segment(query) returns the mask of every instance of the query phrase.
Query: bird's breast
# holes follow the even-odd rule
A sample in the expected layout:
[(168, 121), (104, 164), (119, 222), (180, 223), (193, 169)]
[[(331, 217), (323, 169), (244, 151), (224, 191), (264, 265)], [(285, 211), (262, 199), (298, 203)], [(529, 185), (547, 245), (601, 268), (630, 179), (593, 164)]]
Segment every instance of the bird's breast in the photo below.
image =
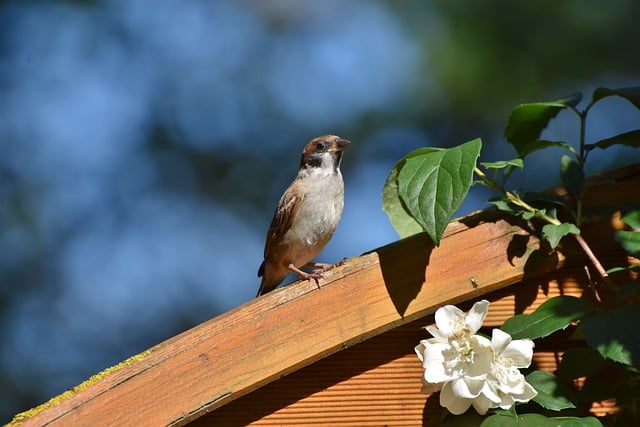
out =
[(344, 190), (342, 178), (339, 174), (334, 174), (320, 179), (313, 179), (306, 183), (303, 199), (289, 231), (292, 235), (289, 237), (308, 246), (317, 247), (321, 250), (331, 237), (339, 222), (342, 214), (344, 203)]

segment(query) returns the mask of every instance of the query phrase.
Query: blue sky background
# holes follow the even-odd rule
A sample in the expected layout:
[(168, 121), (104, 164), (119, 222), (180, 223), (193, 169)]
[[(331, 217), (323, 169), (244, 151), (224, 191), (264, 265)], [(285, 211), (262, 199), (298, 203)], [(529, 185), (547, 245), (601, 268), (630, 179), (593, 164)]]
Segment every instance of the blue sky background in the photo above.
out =
[[(638, 6), (633, 2), (600, 6), (598, 2), (541, 2), (535, 6), (485, 0), (464, 8), (444, 2), (304, 1), (105, 0), (56, 2), (0, 1), (0, 380), (0, 422), (67, 389), (95, 373), (192, 326), (255, 297), (265, 234), (278, 198), (295, 174), (303, 145), (312, 137), (332, 132), (353, 141), (343, 160), (346, 195), (344, 217), (332, 241), (318, 259), (329, 262), (357, 255), (398, 239), (381, 208), (380, 192), (390, 169), (403, 155), (420, 146), (452, 146), (480, 136), (485, 142), (482, 161), (516, 157), (500, 135), (511, 110), (517, 103), (560, 98), (579, 90), (589, 95), (596, 86), (620, 87), (640, 84)], [(612, 98), (593, 109), (587, 132), (590, 142), (639, 127), (640, 113), (623, 100)], [(537, 190), (558, 184), (558, 152), (528, 157), (524, 175), (514, 175), (514, 184)], [(638, 152), (618, 148), (592, 155), (589, 174), (640, 161)], [(544, 135), (576, 142), (576, 118), (562, 112)], [(486, 207), (487, 191), (473, 189), (459, 214)]]

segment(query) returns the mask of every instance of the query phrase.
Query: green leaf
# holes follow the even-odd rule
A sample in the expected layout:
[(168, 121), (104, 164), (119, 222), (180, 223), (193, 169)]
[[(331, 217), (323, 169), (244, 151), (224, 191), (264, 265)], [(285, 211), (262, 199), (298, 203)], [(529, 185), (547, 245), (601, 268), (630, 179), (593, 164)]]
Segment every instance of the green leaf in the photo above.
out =
[(620, 218), (622, 222), (623, 222), (629, 226), (639, 231), (640, 231), (640, 210), (634, 210), (636, 211), (631, 211), (627, 213)]
[(573, 224), (569, 223), (562, 223), (558, 225), (552, 224), (548, 224), (543, 227), (542, 232), (543, 236), (548, 240), (551, 247), (554, 248), (557, 246), (562, 237), (566, 236), (568, 234), (580, 234), (580, 229)]
[(399, 171), (397, 179), (400, 198), (411, 215), (425, 230), (435, 245), (439, 245), (441, 237), (448, 223), (462, 203), (472, 183), (473, 172), (482, 144), (480, 139), (475, 139), (461, 145), (447, 149), (442, 149), (417, 155), (407, 159)]
[(621, 267), (613, 267), (609, 269), (606, 270), (606, 273), (609, 274), (615, 273), (623, 271), (627, 271), (633, 268), (637, 268), (639, 266), (633, 265), (629, 266)]
[(546, 215), (550, 216), (555, 218), (556, 212), (555, 214), (555, 209), (550, 209), (550, 211), (548, 214), (546, 209), (536, 209), (532, 212), (523, 210), (519, 212), (523, 219), (527, 220), (527, 221), (532, 219), (535, 218), (540, 218)]
[(615, 231), (614, 236), (615, 240), (622, 246), (629, 255), (636, 257), (640, 257), (640, 232), (634, 231), (623, 231)]
[(488, 203), (492, 204), (499, 210), (508, 213), (512, 214), (516, 214), (517, 212), (513, 205), (507, 200), (503, 198), (497, 198), (495, 199), (490, 199), (489, 198)]
[(546, 409), (558, 411), (565, 409), (577, 407), (573, 402), (576, 398), (573, 392), (565, 383), (561, 381), (554, 375), (548, 372), (536, 370), (526, 376), (526, 381), (532, 385), (539, 394), (533, 400)]
[(528, 221), (536, 217), (542, 216), (540, 215), (545, 213), (539, 210), (534, 211), (536, 212), (524, 211), (519, 212), (523, 219)]
[(403, 238), (423, 231), (422, 226), (413, 218), (404, 205), (399, 195), (397, 179), (398, 174), (407, 159), (420, 155), (439, 150), (432, 148), (420, 148), (408, 154), (397, 163), (392, 170), (386, 181), (382, 191), (383, 209), (387, 215), (392, 225), (400, 237)]
[(632, 131), (626, 132), (612, 137), (600, 140), (593, 144), (586, 145), (586, 148), (590, 149), (597, 148), (605, 149), (611, 146), (616, 145), (621, 145), (628, 146), (634, 148), (640, 147), (640, 130), (634, 130)]
[(547, 426), (550, 420), (545, 416), (538, 414), (527, 414), (515, 415), (505, 412), (501, 412), (487, 417), (480, 427), (542, 427)]
[(548, 427), (603, 427), (603, 425), (598, 418), (594, 417), (555, 417), (553, 418), (549, 418), (550, 424), (549, 422)]
[(516, 167), (523, 169), (524, 165), (523, 160), (520, 158), (510, 160), (491, 162), (480, 162), (481, 166), (487, 169), (501, 169), (505, 168), (509, 166)]
[(575, 379), (594, 375), (600, 371), (605, 365), (605, 360), (598, 352), (590, 348), (569, 348), (564, 353), (558, 371), (558, 376), (564, 379)]
[(573, 322), (582, 318), (594, 310), (593, 306), (588, 301), (570, 296), (557, 296), (546, 301), (541, 305), (531, 314), (523, 314), (514, 316), (506, 321), (500, 329), (508, 333), (515, 339), (527, 338), (534, 339), (547, 336), (554, 332), (565, 328)]
[(547, 126), (550, 120), (556, 116), (561, 111), (567, 108), (574, 107), (580, 102), (582, 95), (577, 93), (556, 101), (548, 102), (528, 103), (517, 106), (512, 112), (505, 130), (505, 136), (508, 142), (512, 144), (517, 150), (519, 157), (523, 158), (526, 154), (536, 150), (530, 147), (525, 151), (526, 145), (538, 140), (541, 133)]
[(561, 156), (560, 175), (564, 186), (571, 195), (577, 198), (581, 195), (584, 183), (584, 173), (579, 164), (572, 158), (566, 155)]
[(524, 144), (518, 152), (522, 159), (523, 158), (532, 153), (541, 150), (552, 147), (561, 147), (566, 149), (570, 152), (575, 155), (577, 154), (574, 148), (569, 144), (565, 142), (561, 141), (535, 140), (528, 143)]
[(586, 417), (582, 418), (576, 417), (556, 417), (548, 418), (540, 414), (530, 413), (515, 416), (507, 413), (499, 413), (487, 417), (480, 427), (603, 427), (602, 423), (595, 417)]
[(615, 89), (611, 89), (600, 87), (593, 92), (592, 100), (592, 104), (594, 104), (598, 101), (604, 98), (611, 96), (619, 96), (627, 100), (633, 104), (636, 108), (640, 109), (640, 87), (630, 87)]
[(640, 368), (640, 339), (635, 328), (640, 322), (640, 305), (634, 304), (628, 304), (612, 310), (594, 313), (584, 318), (581, 322), (581, 327), (588, 344), (599, 352), (603, 357), (625, 365)]

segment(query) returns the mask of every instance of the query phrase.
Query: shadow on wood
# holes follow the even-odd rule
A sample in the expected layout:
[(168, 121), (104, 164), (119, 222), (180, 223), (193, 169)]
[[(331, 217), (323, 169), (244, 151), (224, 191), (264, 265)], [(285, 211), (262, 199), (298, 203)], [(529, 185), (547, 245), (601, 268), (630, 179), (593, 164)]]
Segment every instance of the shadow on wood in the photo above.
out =
[(400, 316), (404, 318), (407, 307), (416, 297), (421, 290), (423, 285), (427, 283), (428, 265), (434, 246), (425, 232), (406, 238), (412, 243), (405, 247), (411, 250), (398, 251), (388, 247), (384, 247), (377, 250), (382, 276), (389, 296)]

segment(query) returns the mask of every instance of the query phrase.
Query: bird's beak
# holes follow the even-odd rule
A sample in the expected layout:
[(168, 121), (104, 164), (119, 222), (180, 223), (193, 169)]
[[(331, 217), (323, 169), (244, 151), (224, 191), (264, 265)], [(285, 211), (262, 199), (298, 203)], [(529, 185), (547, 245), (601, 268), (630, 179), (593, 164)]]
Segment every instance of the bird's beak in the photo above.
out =
[(350, 141), (345, 139), (340, 138), (333, 142), (331, 149), (330, 147), (329, 151), (333, 152), (337, 152), (342, 151), (347, 148), (347, 146), (351, 143)]

